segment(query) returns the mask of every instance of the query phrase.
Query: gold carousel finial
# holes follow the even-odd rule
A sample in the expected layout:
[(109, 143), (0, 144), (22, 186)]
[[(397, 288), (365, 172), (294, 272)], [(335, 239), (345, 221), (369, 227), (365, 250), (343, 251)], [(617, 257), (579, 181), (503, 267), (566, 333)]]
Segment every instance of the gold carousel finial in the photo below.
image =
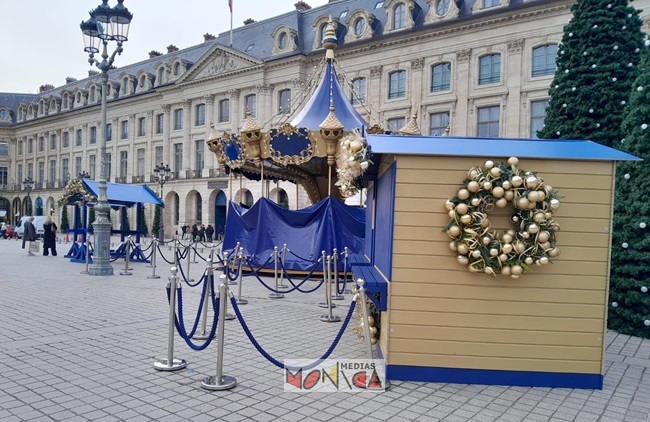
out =
[(333, 20), (331, 15), (330, 15), (322, 42), (322, 47), (326, 49), (326, 60), (334, 60), (334, 50), (338, 47), (336, 33), (334, 26)]
[(344, 127), (343, 125), (336, 116), (333, 101), (330, 101), (330, 110), (328, 115), (324, 121), (319, 125), (321, 138), (326, 142), (326, 151), (328, 159), (328, 165), (331, 166), (334, 164), (338, 140), (342, 137)]
[(208, 146), (210, 151), (214, 153), (220, 148), (219, 141), (219, 135), (218, 135), (215, 127), (214, 122), (210, 121), (210, 135), (208, 141), (206, 142)]
[(261, 133), (261, 129), (252, 115), (249, 109), (247, 107), (245, 122), (241, 130), (241, 136), (250, 149), (250, 153), (256, 166), (259, 166), (261, 149), (260, 150)]
[(410, 120), (403, 128), (399, 129), (399, 132), (404, 135), (421, 135), (420, 129), (419, 128), (417, 124), (417, 114), (418, 116), (417, 109)]

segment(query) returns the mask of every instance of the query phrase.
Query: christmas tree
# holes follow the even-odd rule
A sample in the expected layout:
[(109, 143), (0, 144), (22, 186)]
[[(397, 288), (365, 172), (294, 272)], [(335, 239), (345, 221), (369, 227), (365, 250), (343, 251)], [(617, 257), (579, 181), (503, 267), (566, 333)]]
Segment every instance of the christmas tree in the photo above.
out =
[(140, 229), (145, 236), (149, 235), (148, 227), (147, 226), (144, 208), (140, 209), (138, 209), (138, 214)]
[(64, 233), (70, 228), (69, 225), (67, 206), (65, 204), (62, 208), (61, 219), (60, 226), (61, 224), (61, 231)]
[[(154, 218), (152, 226), (152, 232), (153, 236), (157, 237), (160, 229), (161, 217), (161, 208), (160, 206), (156, 206), (155, 211)], [(160, 241), (165, 240), (163, 239), (159, 239)]]
[(609, 327), (621, 333), (650, 338), (650, 249), (650, 202), (646, 199), (650, 193), (650, 124), (650, 49), (644, 46), (639, 78), (634, 81), (628, 107), (624, 116), (622, 129), (626, 136), (616, 146), (644, 160), (620, 162), (617, 167), (615, 208), (614, 215), (610, 281), (610, 302), (608, 323)]
[(557, 70), (549, 92), (550, 98), (545, 120), (545, 127), (537, 133), (539, 138), (554, 139), (588, 139), (610, 147), (622, 139), (621, 125), (632, 83), (638, 74), (638, 65), (644, 37), (641, 31), (642, 22), (636, 9), (628, 5), (628, 0), (578, 0), (572, 7), (573, 19), (565, 26), (561, 44), (558, 48)]

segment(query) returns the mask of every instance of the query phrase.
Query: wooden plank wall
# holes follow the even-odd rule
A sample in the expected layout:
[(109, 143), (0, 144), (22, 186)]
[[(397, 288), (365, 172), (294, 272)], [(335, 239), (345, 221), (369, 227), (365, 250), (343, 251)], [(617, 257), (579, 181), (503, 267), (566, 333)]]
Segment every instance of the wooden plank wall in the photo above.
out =
[[(390, 286), (389, 312), (383, 315), (382, 328), (391, 328), (391, 333), (382, 333), (381, 342), (388, 364), (395, 365), (601, 374), (602, 369), (609, 263), (609, 249), (614, 165), (610, 162), (520, 160), (520, 168), (535, 172), (565, 197), (555, 216), (562, 229), (556, 238), (562, 255), (551, 265), (537, 267), (517, 280), (502, 276), (493, 277), (471, 273), (457, 262), (448, 245), (451, 240), (443, 230), (449, 220), (444, 202), (455, 195), (471, 167), (483, 165), (485, 158), (452, 158), (399, 156), (397, 162), (393, 274)], [(510, 227), (508, 216), (512, 207), (489, 214), (494, 227), (502, 230)]]

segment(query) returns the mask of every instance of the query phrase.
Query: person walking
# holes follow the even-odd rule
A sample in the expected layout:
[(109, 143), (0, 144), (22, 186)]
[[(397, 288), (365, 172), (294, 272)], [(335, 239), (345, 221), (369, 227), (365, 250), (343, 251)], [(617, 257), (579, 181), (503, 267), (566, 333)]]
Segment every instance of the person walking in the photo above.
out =
[[(33, 224), (34, 217), (30, 215), (26, 220), (24, 224), (23, 238), (22, 245), (22, 249), (25, 249), (26, 242), (32, 242), (36, 241), (36, 230)], [(34, 256), (35, 254), (30, 251), (28, 246), (28, 256)]]
[(47, 257), (50, 249), (53, 256), (57, 256), (56, 245), (56, 233), (58, 229), (57, 225), (54, 222), (48, 215), (44, 220), (43, 226), (44, 230), (44, 235), (43, 237), (44, 241), (43, 248), (43, 255)]
[(213, 237), (214, 233), (214, 229), (212, 225), (210, 223), (206, 229), (205, 228), (205, 233), (207, 238), (207, 242), (212, 242)]
[(191, 234), (192, 236), (191, 240), (194, 241), (198, 241), (198, 228), (196, 224), (193, 224)]
[(199, 237), (201, 242), (205, 242), (205, 226), (202, 224), (199, 229)]

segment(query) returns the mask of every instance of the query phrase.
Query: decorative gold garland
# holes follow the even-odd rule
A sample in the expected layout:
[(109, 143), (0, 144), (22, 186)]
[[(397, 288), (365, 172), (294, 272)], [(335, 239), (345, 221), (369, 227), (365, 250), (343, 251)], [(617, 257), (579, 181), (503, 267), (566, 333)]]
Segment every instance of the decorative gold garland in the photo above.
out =
[[(482, 272), (492, 275), (500, 274), (509, 275), (515, 279), (527, 271), (532, 264), (544, 265), (549, 263), (561, 253), (556, 246), (556, 232), (561, 229), (553, 219), (553, 212), (559, 208), (561, 196), (533, 172), (527, 172), (517, 168), (519, 160), (515, 157), (510, 157), (506, 163), (496, 164), (491, 161), (486, 161), (483, 167), (474, 167), (469, 170), (467, 178), (455, 197), (445, 202), (451, 219), (445, 230), (453, 240), (449, 245), (460, 264), (467, 265), (470, 272)], [(492, 229), (487, 214), (495, 207), (504, 208), (510, 201), (514, 204), (515, 212), (511, 218), (514, 228), (501, 235)]]
[[(72, 178), (64, 188), (61, 197), (57, 201), (57, 205), (60, 207), (67, 205), (70, 198), (76, 195), (81, 195), (82, 199), (87, 202), (96, 202), (96, 197), (89, 193), (86, 189), (84, 184), (81, 179), (77, 178)], [(77, 201), (80, 203), (82, 201)]]
[(371, 153), (366, 140), (361, 134), (358, 129), (355, 129), (340, 140), (339, 144), (338, 153), (336, 157), (336, 168), (338, 179), (335, 185), (339, 186), (339, 191), (344, 198), (353, 197), (361, 188), (362, 181), (361, 178), (372, 162), (370, 158)]

